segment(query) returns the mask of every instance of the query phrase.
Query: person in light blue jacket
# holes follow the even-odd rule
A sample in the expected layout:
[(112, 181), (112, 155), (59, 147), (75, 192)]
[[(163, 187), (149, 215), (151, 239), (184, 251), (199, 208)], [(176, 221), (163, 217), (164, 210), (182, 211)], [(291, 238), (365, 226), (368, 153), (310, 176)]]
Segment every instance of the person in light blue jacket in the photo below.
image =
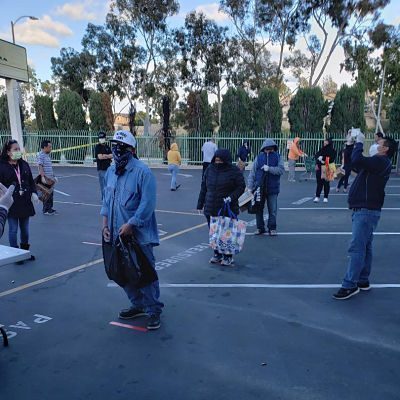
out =
[[(136, 146), (136, 140), (129, 131), (117, 131), (114, 135), (112, 142), (112, 149), (114, 164), (108, 168), (105, 178), (105, 184), (104, 197), (101, 212), (103, 219), (103, 237), (106, 242), (113, 241), (119, 236), (128, 237), (133, 235), (141, 247), (147, 258), (155, 270), (155, 261), (153, 253), (153, 247), (159, 245), (158, 229), (155, 215), (156, 197), (156, 181), (150, 169), (139, 160), (134, 157)], [(131, 319), (148, 315), (149, 319), (147, 325), (147, 329), (158, 329), (160, 325), (160, 315), (164, 305), (159, 300), (160, 293), (158, 279), (141, 288), (129, 283), (123, 288), (132, 304), (131, 308), (122, 310), (119, 314), (120, 319)]]

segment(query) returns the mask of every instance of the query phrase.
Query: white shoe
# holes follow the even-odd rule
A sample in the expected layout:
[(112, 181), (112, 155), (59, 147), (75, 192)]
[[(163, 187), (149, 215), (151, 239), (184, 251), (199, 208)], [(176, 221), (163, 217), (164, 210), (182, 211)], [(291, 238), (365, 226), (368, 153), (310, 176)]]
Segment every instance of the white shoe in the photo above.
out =
[(328, 203), (328, 198), (324, 198), (323, 201), (324, 203)]
[(319, 197), (315, 197), (313, 201), (314, 203), (318, 203), (320, 200), (320, 198)]

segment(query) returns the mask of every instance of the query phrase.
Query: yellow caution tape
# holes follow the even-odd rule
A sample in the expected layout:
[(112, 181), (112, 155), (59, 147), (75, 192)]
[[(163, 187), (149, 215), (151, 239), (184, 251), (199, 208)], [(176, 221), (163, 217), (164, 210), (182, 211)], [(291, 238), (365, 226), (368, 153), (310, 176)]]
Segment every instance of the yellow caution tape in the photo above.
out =
[[(87, 147), (92, 146), (92, 144), (84, 144), (86, 145), (82, 145), (65, 148), (53, 150), (52, 151), (51, 153), (57, 153), (67, 151), (84, 148)], [(28, 156), (35, 156), (39, 153), (35, 152), (37, 153), (26, 153), (23, 155)]]

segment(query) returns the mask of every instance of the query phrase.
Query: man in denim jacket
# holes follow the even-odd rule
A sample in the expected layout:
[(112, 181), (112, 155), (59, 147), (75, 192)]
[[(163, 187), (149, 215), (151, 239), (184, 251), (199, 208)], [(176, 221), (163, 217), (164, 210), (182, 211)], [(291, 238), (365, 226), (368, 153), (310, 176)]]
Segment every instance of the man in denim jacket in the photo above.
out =
[[(156, 196), (156, 181), (150, 169), (140, 161), (133, 156), (136, 146), (136, 140), (129, 131), (118, 131), (114, 134), (112, 150), (114, 163), (107, 171), (105, 178), (106, 183), (101, 214), (103, 218), (103, 236), (105, 241), (115, 240), (118, 236), (134, 236), (153, 267), (155, 269), (155, 261), (153, 253), (153, 247), (159, 245), (157, 224), (155, 216)], [(132, 284), (127, 284), (124, 289), (132, 304), (131, 308), (122, 310), (119, 314), (120, 319), (131, 319), (148, 315), (149, 319), (147, 325), (147, 329), (158, 329), (160, 325), (160, 315), (164, 305), (159, 300), (160, 293), (158, 279), (147, 286), (140, 288)]]
[(397, 144), (392, 138), (383, 138), (379, 140), (376, 154), (372, 157), (363, 157), (363, 151), (364, 135), (360, 132), (357, 137), (351, 158), (351, 168), (359, 173), (350, 187), (348, 199), (349, 207), (353, 212), (352, 217), (352, 238), (349, 250), (349, 262), (346, 274), (342, 282), (342, 287), (332, 296), (338, 300), (348, 299), (361, 291), (368, 291), (370, 287), (369, 279), (372, 263), (372, 248), (373, 234), (379, 221), (385, 195), (385, 187), (390, 175), (392, 166), (391, 159), (397, 150)]

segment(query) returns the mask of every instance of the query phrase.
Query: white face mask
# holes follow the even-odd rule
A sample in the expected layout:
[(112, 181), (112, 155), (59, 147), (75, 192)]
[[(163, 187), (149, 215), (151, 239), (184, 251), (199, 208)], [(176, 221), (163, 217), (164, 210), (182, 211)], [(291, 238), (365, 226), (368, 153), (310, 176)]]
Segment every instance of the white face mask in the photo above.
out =
[(100, 138), (99, 141), (102, 145), (103, 144), (106, 142), (106, 139), (102, 138)]

